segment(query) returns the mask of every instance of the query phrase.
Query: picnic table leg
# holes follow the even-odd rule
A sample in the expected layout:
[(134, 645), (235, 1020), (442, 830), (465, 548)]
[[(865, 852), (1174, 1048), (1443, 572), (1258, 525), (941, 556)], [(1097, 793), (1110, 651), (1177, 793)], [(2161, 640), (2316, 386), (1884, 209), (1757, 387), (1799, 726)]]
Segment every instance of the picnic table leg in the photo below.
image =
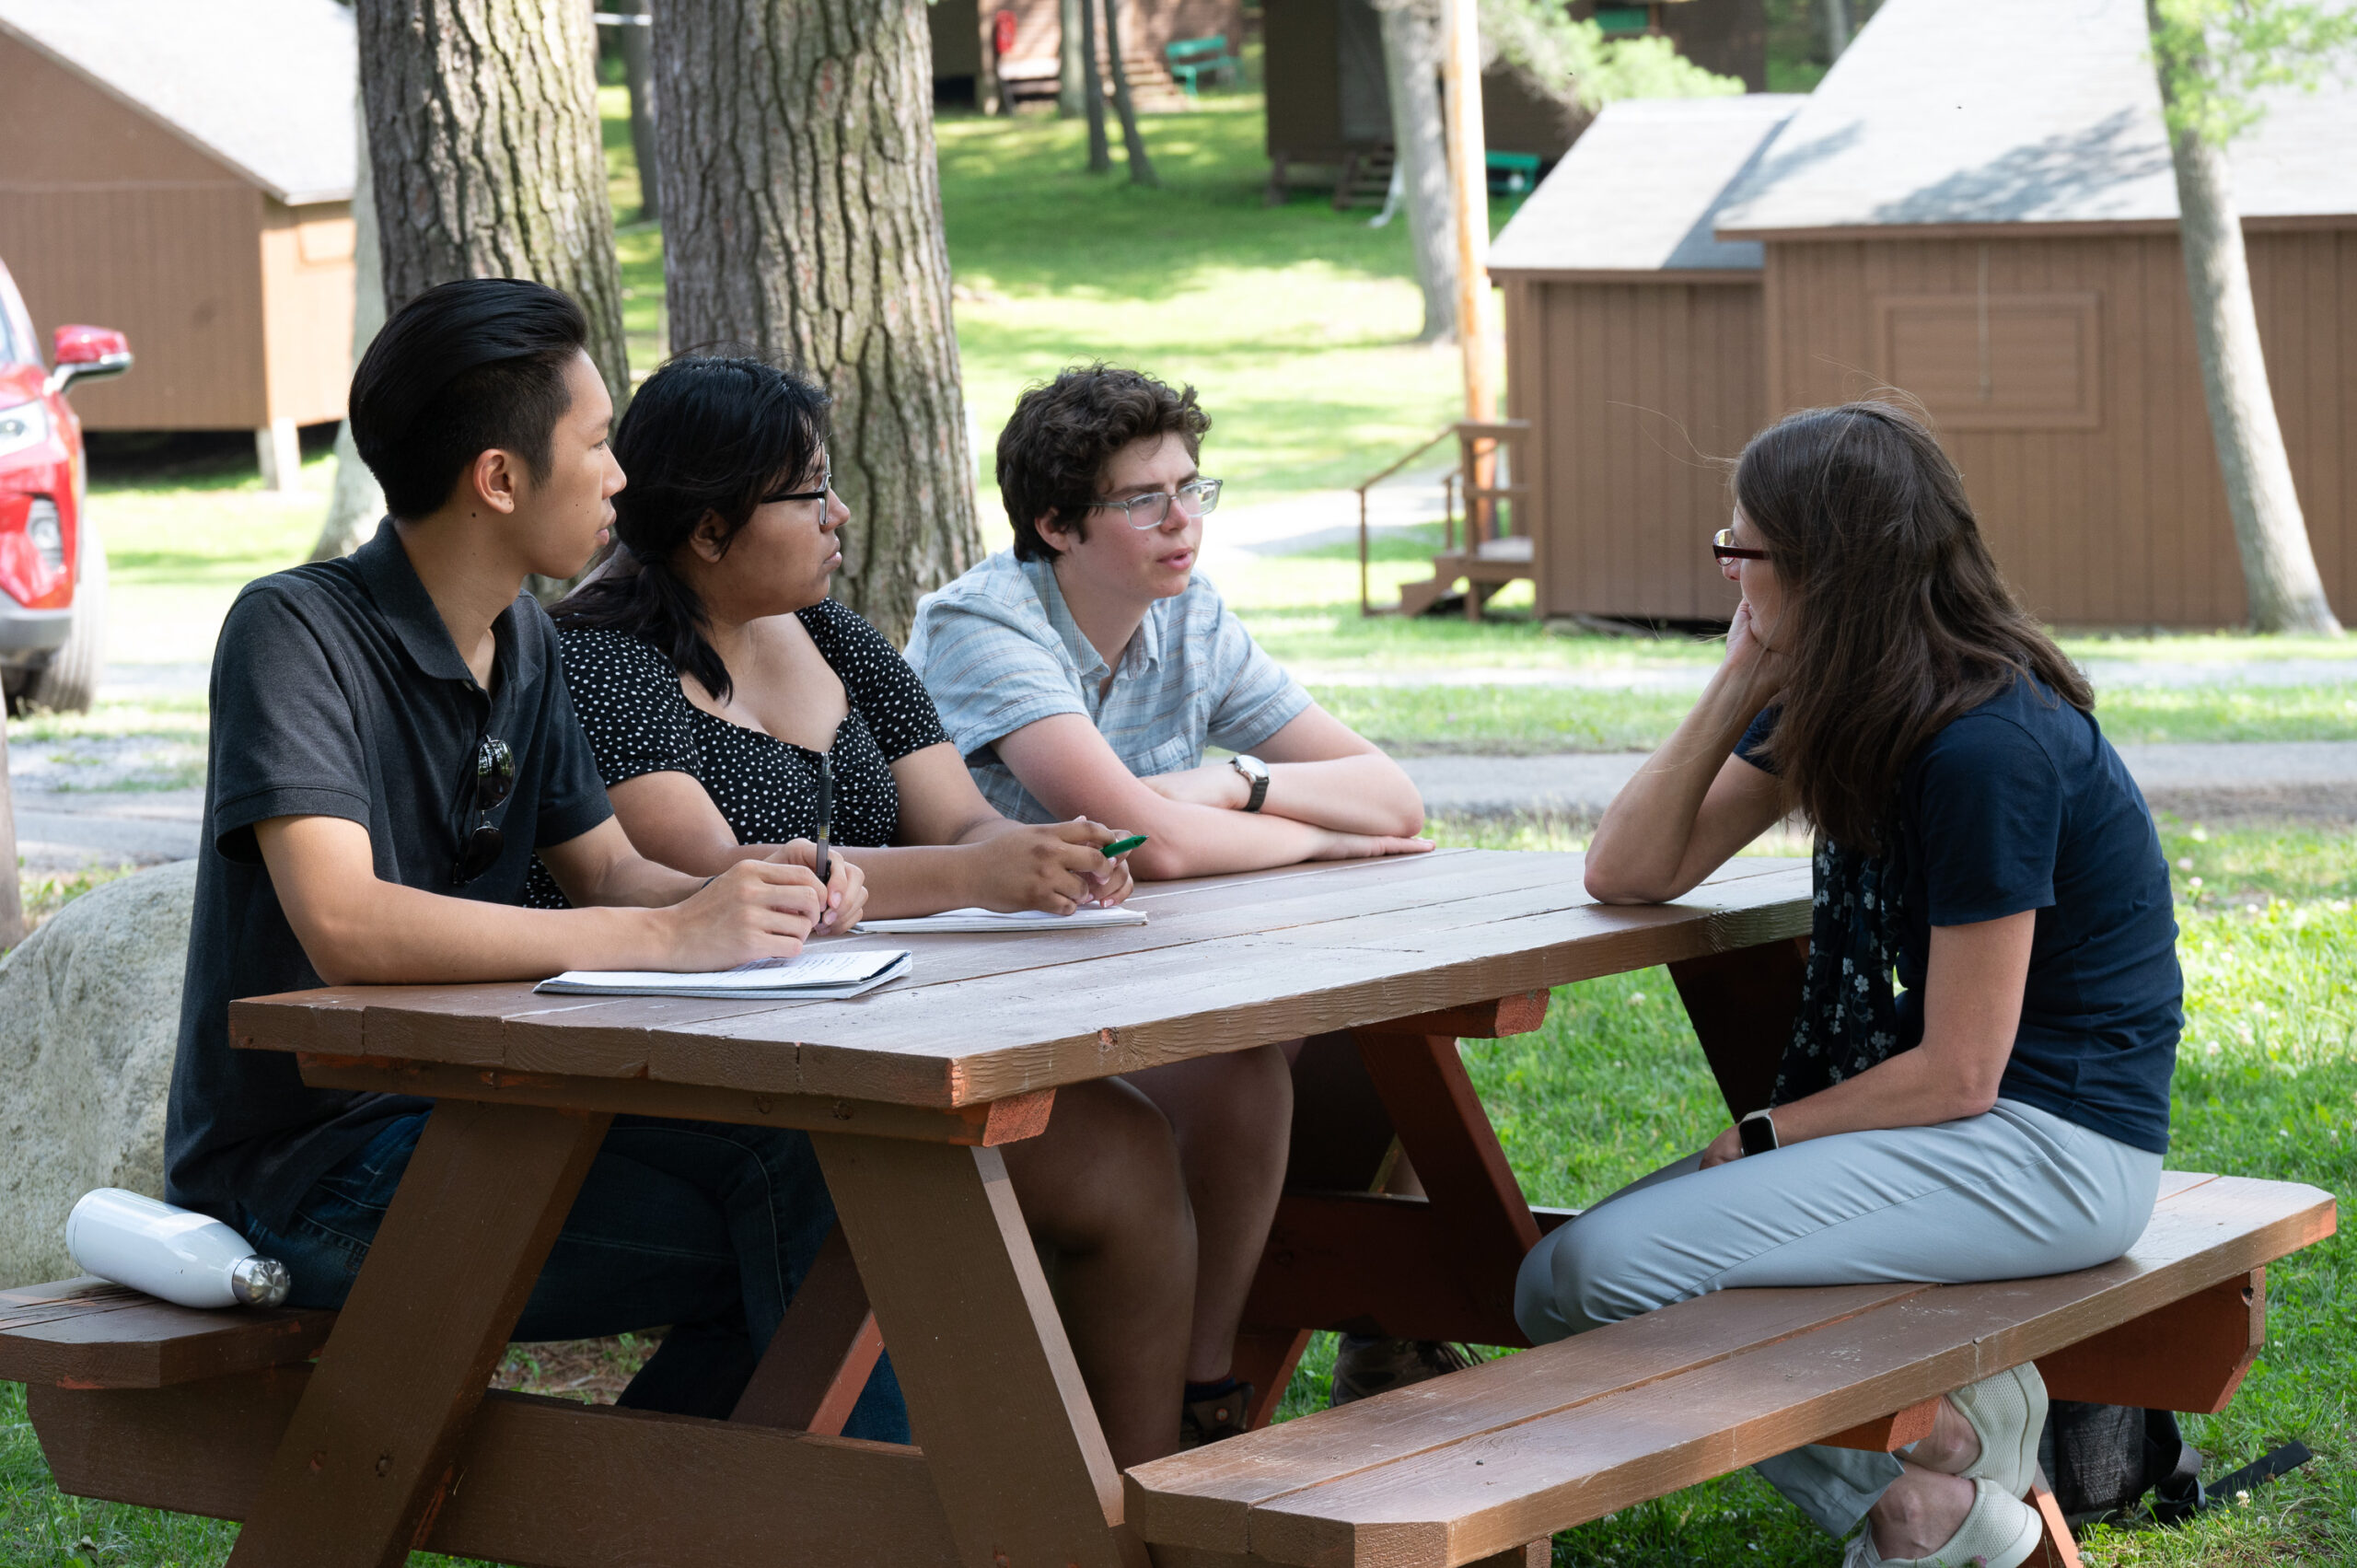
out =
[(453, 1457), (609, 1125), (610, 1115), (445, 1099), (433, 1111), (354, 1287), (276, 1452), (229, 1562), (237, 1568), (398, 1568), (430, 1529), (443, 1497), (457, 1486)]
[(885, 1348), (842, 1225), (833, 1226), (732, 1413), (731, 1421), (789, 1430), (840, 1435)]
[(1799, 1010), (1808, 945), (1805, 937), (1755, 946), (1672, 963), (1667, 966), (1732, 1115), (1738, 1117), (1770, 1104), (1784, 1045), (1789, 1041)]
[(877, 1318), (893, 1353), (914, 1429), (966, 1568), (1148, 1568), (1144, 1548), (1124, 1526), (1121, 1486), (997, 1149), (813, 1132), (811, 1135)]

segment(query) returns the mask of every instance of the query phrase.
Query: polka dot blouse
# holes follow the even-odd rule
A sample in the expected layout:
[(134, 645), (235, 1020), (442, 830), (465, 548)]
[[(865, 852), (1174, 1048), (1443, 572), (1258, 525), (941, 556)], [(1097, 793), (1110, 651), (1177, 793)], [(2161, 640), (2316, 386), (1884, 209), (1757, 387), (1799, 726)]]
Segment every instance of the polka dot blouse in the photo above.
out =
[[(631, 635), (609, 630), (570, 629), (562, 632), (562, 660), (572, 701), (607, 787), (648, 772), (685, 772), (702, 783), (740, 842), (781, 842), (811, 836), (816, 826), (818, 752), (703, 712), (686, 698), (678, 671), (665, 654)], [(854, 848), (888, 845), (897, 836), (899, 799), (889, 763), (947, 738), (925, 688), (898, 651), (857, 613), (830, 598), (797, 612), (815, 646), (843, 684), (849, 707), (828, 752), (836, 784), (831, 842)], [(565, 908), (564, 896), (537, 861), (524, 900), (533, 907)]]

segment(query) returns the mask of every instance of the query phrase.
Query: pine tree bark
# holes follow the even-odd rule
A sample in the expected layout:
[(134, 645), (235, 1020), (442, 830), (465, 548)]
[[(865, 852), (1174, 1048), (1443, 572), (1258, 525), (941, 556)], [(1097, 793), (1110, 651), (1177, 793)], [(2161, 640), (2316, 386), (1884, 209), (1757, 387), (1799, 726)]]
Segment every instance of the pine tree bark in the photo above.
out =
[(981, 556), (931, 116), (930, 47), (923, 0), (656, 0), (656, 70), (664, 112), (656, 124), (665, 190), (667, 297), (675, 345), (747, 344), (817, 377), (836, 399), (829, 452), (838, 491), (852, 509), (834, 592), (897, 643), (905, 641), (918, 597), (959, 574)]
[(531, 278), (566, 292), (580, 304), (591, 323), (588, 351), (620, 409), (629, 395), (620, 286), (595, 97), (595, 37), (588, 6), (526, 0), (356, 0), (359, 46), (387, 308), (393, 311), (431, 286), (468, 276)]
[(1402, 177), (1414, 265), (1423, 302), (1423, 320), (1418, 343), (1454, 341), (1456, 331), (1457, 259), (1446, 134), (1438, 81), (1439, 59), (1437, 18), (1424, 0), (1394, 0), (1378, 7), (1399, 167)]
[(1161, 183), (1155, 170), (1140, 132), (1122, 56), (1118, 17), (1120, 0), (1103, 0), (1108, 60), (1112, 80), (1115, 105), (1124, 141), (1125, 159), (1132, 183), (1158, 188)]
[(1823, 37), (1822, 41), (1829, 65), (1845, 51), (1852, 36), (1852, 29), (1849, 0), (1817, 0), (1818, 17)]
[[(654, 125), (658, 107), (653, 83), (651, 27), (630, 21), (621, 28), (619, 40), (630, 103), (632, 141), (642, 198), (635, 220), (642, 224), (660, 221), (659, 177)], [(618, 0), (617, 10), (624, 16), (648, 16), (648, 0)]]
[(1109, 172), (1111, 166), (1105, 122), (1104, 87), (1097, 64), (1097, 0), (1079, 0), (1080, 37), (1082, 58), (1083, 109), (1086, 118), (1088, 156), (1087, 168), (1089, 173)]
[[(2180, 238), (2205, 397), (2245, 579), (2251, 624), (2257, 631), (2338, 635), (2342, 629), (2328, 602), (2313, 554), (2269, 380), (2252, 293), (2243, 233), (2223, 149), (2195, 131), (2172, 135), (2173, 162), (2180, 209)], [(2173, 96), (2170, 68), (2165, 62), (2158, 72), (2164, 100)], [(2179, 62), (2179, 69), (2200, 69), (2201, 62)]]
[[(355, 367), (383, 323), (386, 315), (379, 238), (365, 110), (355, 103), (356, 168), (352, 209), (354, 225), (355, 296), (352, 361)], [(348, 419), (340, 423), (335, 446), (336, 470), (327, 515), (308, 558), (312, 561), (331, 560), (350, 553), (371, 531), (385, 510), (383, 494), (375, 476), (357, 455)]]

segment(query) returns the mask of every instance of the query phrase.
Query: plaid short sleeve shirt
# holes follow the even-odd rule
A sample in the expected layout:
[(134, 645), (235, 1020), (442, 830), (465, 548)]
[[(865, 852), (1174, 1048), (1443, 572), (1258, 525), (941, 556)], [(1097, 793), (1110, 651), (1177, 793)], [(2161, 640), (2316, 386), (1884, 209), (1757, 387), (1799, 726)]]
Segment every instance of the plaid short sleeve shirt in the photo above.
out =
[(1055, 819), (1001, 761), (993, 748), (1000, 738), (1040, 719), (1062, 714), (1086, 714), (1132, 773), (1147, 776), (1199, 766), (1207, 744), (1245, 751), (1263, 744), (1311, 703), (1307, 692), (1256, 644), (1208, 580), (1197, 574), (1182, 594), (1154, 604), (1107, 683), (1108, 664), (1076, 626), (1048, 562), (1023, 563), (1001, 552), (921, 601), (906, 656), (930, 691), (945, 726), (987, 800), (1006, 817), (1034, 824)]

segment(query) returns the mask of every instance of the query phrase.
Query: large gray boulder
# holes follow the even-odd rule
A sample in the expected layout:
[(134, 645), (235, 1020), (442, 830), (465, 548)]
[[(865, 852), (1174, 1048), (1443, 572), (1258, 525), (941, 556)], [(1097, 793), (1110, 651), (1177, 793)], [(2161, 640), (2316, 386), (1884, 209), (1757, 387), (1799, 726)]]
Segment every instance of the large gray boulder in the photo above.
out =
[(161, 1197), (164, 1121), (176, 1043), (196, 870), (193, 861), (165, 865), (99, 887), (75, 900), (0, 962), (0, 1287), (64, 1278), (77, 1272), (64, 1246), (64, 1225), (73, 1203), (91, 1188), (118, 1187)]

